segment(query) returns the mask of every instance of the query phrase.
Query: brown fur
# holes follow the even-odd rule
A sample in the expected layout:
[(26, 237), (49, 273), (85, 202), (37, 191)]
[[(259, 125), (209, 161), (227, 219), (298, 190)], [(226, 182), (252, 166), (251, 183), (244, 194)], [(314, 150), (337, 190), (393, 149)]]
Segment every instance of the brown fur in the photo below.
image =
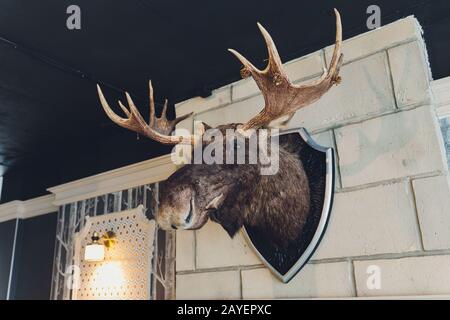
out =
[[(256, 227), (267, 233), (276, 244), (283, 247), (298, 237), (304, 226), (309, 210), (309, 189), (308, 180), (301, 162), (296, 154), (290, 150), (289, 145), (280, 145), (279, 152), (279, 170), (277, 174), (264, 176), (260, 174), (260, 164), (228, 164), (218, 165), (196, 164), (184, 166), (165, 181), (161, 190), (160, 208), (157, 218), (158, 222), (164, 227), (179, 225), (180, 216), (184, 217), (188, 210), (190, 198), (194, 195), (195, 214), (199, 219), (199, 223), (194, 228), (199, 228), (206, 222), (208, 218), (221, 224), (230, 236), (234, 236), (244, 224)], [(216, 210), (210, 210), (206, 209), (207, 204), (221, 193), (225, 195), (220, 207)], [(224, 133), (226, 128), (235, 128), (236, 124), (221, 126), (216, 128)]]

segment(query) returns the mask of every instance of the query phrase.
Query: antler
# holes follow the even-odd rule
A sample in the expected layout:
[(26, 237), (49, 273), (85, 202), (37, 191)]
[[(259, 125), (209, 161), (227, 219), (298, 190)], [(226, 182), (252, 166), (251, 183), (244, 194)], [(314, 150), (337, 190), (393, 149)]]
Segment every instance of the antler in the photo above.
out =
[(173, 120), (167, 120), (166, 115), (168, 101), (166, 98), (161, 116), (159, 118), (155, 116), (155, 109), (152, 84), (149, 80), (150, 113), (150, 117), (149, 124), (147, 124), (137, 109), (128, 92), (125, 92), (126, 98), (129, 106), (129, 110), (123, 105), (121, 101), (118, 101), (119, 105), (128, 118), (123, 118), (119, 116), (111, 109), (106, 100), (99, 85), (97, 85), (98, 93), (102, 107), (110, 119), (115, 123), (120, 126), (138, 133), (149, 138), (164, 144), (176, 144), (180, 143), (185, 144), (193, 144), (194, 140), (193, 136), (180, 136), (170, 135), (177, 124), (192, 115), (192, 113), (179, 117)]
[(340, 14), (336, 9), (334, 9), (336, 16), (336, 41), (332, 59), (328, 71), (325, 69), (321, 78), (311, 83), (304, 85), (294, 85), (289, 79), (282, 66), (281, 60), (275, 45), (271, 37), (261, 24), (258, 25), (267, 45), (269, 56), (269, 61), (267, 67), (263, 70), (258, 69), (237, 51), (229, 49), (241, 62), (244, 66), (241, 72), (242, 77), (245, 78), (251, 75), (260, 89), (264, 97), (265, 103), (264, 109), (256, 116), (250, 120), (241, 127), (242, 132), (251, 129), (255, 129), (267, 125), (272, 121), (286, 115), (292, 115), (299, 109), (315, 102), (332, 87), (333, 84), (339, 84), (341, 80), (339, 72), (343, 57), (341, 53), (342, 39), (342, 30)]

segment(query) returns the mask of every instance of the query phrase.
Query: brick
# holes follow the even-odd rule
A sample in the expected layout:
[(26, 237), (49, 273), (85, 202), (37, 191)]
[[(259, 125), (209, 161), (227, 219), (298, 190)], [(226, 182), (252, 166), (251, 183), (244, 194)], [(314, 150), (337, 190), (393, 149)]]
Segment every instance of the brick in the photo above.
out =
[(335, 201), (326, 233), (316, 252), (313, 256), (312, 260), (331, 258), (372, 255), (388, 253), (399, 253), (420, 250), (421, 245), (411, 192), (407, 183), (396, 183), (398, 184), (383, 185), (356, 191), (339, 193), (335, 194)]
[(450, 249), (450, 234), (449, 230), (450, 222), (450, 179), (447, 175), (422, 179), (414, 180), (413, 184), (420, 226), (422, 234), (424, 247), (427, 250)]
[[(324, 64), (321, 51), (319, 51), (288, 62), (284, 64), (284, 68), (289, 78), (293, 82), (302, 79), (309, 78), (322, 73)], [(235, 101), (243, 99), (260, 93), (259, 89), (254, 81), (251, 77), (244, 80), (239, 81), (233, 84), (232, 89), (232, 100)]]
[(313, 140), (318, 144), (325, 147), (333, 147), (334, 149), (334, 141), (332, 131), (326, 131), (318, 133), (312, 135)]
[(262, 96), (258, 95), (245, 100), (244, 100), (212, 110), (201, 113), (195, 116), (195, 121), (203, 121), (212, 126), (216, 126), (221, 124), (234, 123), (242, 123), (247, 121), (257, 114), (261, 111), (264, 105), (264, 100)]
[(259, 94), (260, 92), (258, 87), (253, 79), (253, 78), (250, 77), (233, 83), (232, 88), (232, 101), (238, 101), (251, 96)]
[(231, 86), (229, 85), (212, 91), (211, 96), (204, 98), (200, 97), (196, 97), (186, 100), (175, 105), (176, 116), (181, 116), (192, 112), (196, 113), (203, 112), (210, 109), (223, 105), (230, 103), (231, 99)]
[(360, 123), (340, 128), (335, 130), (335, 135), (339, 158), (339, 162), (342, 186), (349, 187), (386, 180), (421, 174), (436, 171), (445, 171), (446, 167), (442, 139), (436, 117), (429, 106), (397, 113), (373, 119)]
[(265, 268), (242, 271), (242, 281), (243, 299), (249, 299), (300, 298), (322, 298), (345, 297), (351, 297), (355, 295), (353, 287), (350, 265), (349, 262), (340, 262), (338, 263), (308, 264), (287, 284), (283, 283), (271, 274), (269, 270)]
[(395, 109), (395, 101), (392, 90), (386, 53), (380, 53), (349, 64), (341, 68), (342, 83), (337, 86), (332, 87), (319, 101), (298, 111), (289, 124), (290, 128), (304, 127), (311, 131), (315, 131), (321, 129), (335, 127), (338, 125), (366, 118), (371, 115), (382, 114)]
[(429, 104), (431, 100), (431, 91), (430, 87), (431, 75), (430, 69), (426, 57), (426, 52), (423, 44), (417, 41), (402, 45), (388, 50), (392, 75), (397, 103), (400, 108), (415, 105)]
[(337, 157), (336, 152), (336, 147), (335, 145), (332, 131), (325, 131), (320, 133), (312, 135), (313, 140), (318, 144), (324, 147), (331, 147), (334, 149), (335, 153), (335, 184), (336, 188), (341, 188), (340, 181), (339, 169)]
[(176, 235), (176, 270), (178, 271), (191, 270), (195, 270), (195, 235), (194, 231), (177, 230)]
[(197, 246), (197, 268), (199, 269), (223, 267), (233, 266), (254, 265), (263, 263), (258, 258), (240, 232), (236, 234), (234, 238), (230, 238), (224, 229), (218, 224), (210, 221), (206, 225), (196, 232)]
[(310, 54), (290, 61), (284, 64), (284, 68), (289, 78), (293, 83), (302, 79), (310, 78), (317, 75), (321, 75), (323, 71), (324, 66), (323, 51), (321, 50)]
[[(405, 18), (379, 28), (346, 40), (343, 43), (342, 51), (344, 55), (344, 63), (347, 62), (370, 55), (381, 50), (404, 42), (422, 38), (421, 34), (422, 32), (421, 28), (417, 20), (412, 16)], [(326, 48), (326, 53), (327, 61), (330, 62), (334, 46), (333, 45)]]
[(180, 122), (176, 125), (176, 129), (185, 129), (189, 131), (191, 134), (193, 131), (193, 125), (194, 118), (192, 117), (190, 117)]
[(176, 277), (176, 298), (189, 300), (200, 299), (238, 299), (241, 297), (240, 288), (240, 277), (238, 271), (224, 271), (222, 272), (218, 272), (198, 273), (178, 275)]
[[(368, 297), (369, 296), (408, 296), (431, 295), (441, 295), (450, 293), (450, 278), (448, 275), (450, 268), (450, 256), (444, 255), (442, 256), (430, 256), (385, 260), (359, 261), (354, 262), (355, 277), (358, 296)], [(369, 275), (366, 270), (370, 265), (379, 266), (381, 273), (381, 289), (368, 289), (367, 282)]]

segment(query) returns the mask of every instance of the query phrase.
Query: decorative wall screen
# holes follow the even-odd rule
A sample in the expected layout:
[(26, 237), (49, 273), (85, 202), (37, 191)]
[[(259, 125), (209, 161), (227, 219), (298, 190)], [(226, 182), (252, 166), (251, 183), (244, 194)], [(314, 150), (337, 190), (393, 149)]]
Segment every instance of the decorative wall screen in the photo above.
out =
[[(151, 296), (151, 278), (154, 242), (156, 231), (155, 221), (146, 218), (142, 204), (135, 209), (94, 217), (87, 217), (84, 228), (75, 235), (75, 254), (74, 261), (79, 267), (79, 277), (73, 278), (77, 283), (74, 287), (72, 299), (79, 300), (98, 300), (119, 299), (148, 300)], [(95, 230), (100, 235), (112, 230), (116, 235), (117, 241), (113, 248), (106, 249), (104, 262), (91, 262), (83, 260), (84, 247), (91, 242), (91, 237)]]
[[(60, 207), (58, 215), (51, 296), (52, 300), (69, 300), (73, 298), (74, 288), (72, 288), (73, 278), (76, 274), (75, 256), (77, 252), (75, 248), (75, 234), (84, 228), (86, 218), (103, 217), (107, 218), (111, 215), (120, 211), (131, 210), (143, 205), (145, 214), (148, 219), (152, 220), (158, 208), (158, 184), (149, 184), (136, 187), (66, 204)], [(152, 266), (153, 270), (147, 274), (151, 285), (150, 299), (174, 299), (175, 263), (175, 236), (173, 232), (166, 232), (156, 227), (156, 238), (154, 242), (154, 258)], [(162, 276), (154, 276), (158, 271)]]

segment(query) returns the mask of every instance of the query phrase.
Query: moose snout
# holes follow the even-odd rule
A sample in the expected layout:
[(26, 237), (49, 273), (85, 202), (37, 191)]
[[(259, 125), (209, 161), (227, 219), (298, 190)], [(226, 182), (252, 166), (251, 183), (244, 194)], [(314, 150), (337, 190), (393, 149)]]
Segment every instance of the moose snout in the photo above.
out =
[(193, 199), (190, 200), (188, 209), (185, 213), (180, 215), (176, 221), (177, 222), (172, 225), (173, 229), (175, 226), (175, 229), (179, 228), (188, 229), (193, 225), (194, 219), (194, 208)]
[(196, 219), (195, 218), (194, 200), (192, 197), (190, 200), (186, 201), (184, 205), (180, 205), (175, 207), (171, 206), (162, 206), (159, 211), (157, 215), (156, 219), (159, 225), (162, 229), (169, 230), (186, 229), (190, 229), (194, 224)]

